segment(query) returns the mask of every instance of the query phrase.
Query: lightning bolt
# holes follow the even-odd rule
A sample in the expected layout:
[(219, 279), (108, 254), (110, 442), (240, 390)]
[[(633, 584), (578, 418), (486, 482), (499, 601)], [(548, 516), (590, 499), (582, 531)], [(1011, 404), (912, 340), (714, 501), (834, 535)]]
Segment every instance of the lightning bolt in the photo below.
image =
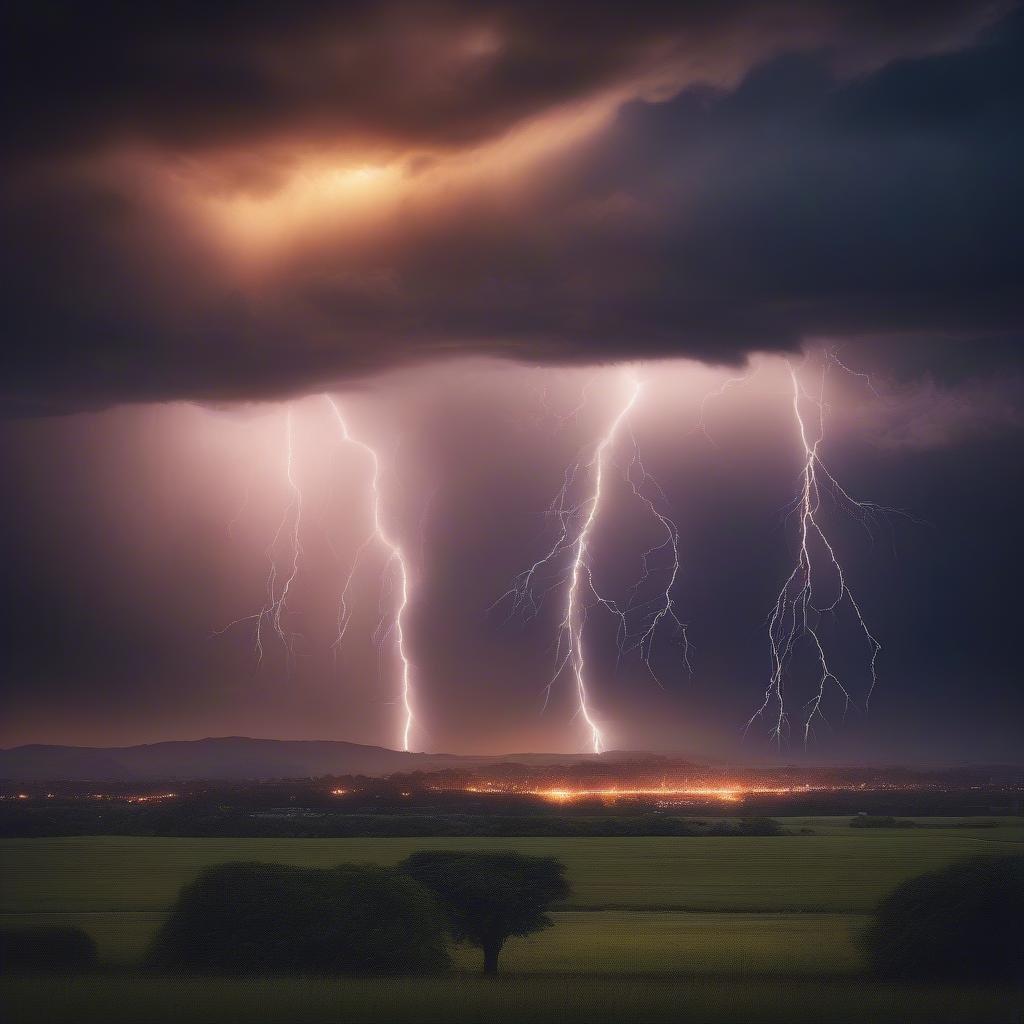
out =
[[(877, 680), (877, 659), (883, 647), (869, 629), (859, 603), (847, 583), (846, 574), (821, 519), (823, 495), (828, 495), (837, 508), (857, 520), (872, 537), (878, 520), (902, 512), (852, 497), (841, 485), (821, 457), (825, 431), (825, 387), (828, 370), (833, 365), (870, 382), (866, 375), (852, 372), (831, 352), (824, 352), (819, 390), (815, 395), (805, 388), (793, 363), (787, 361), (792, 393), (792, 409), (803, 453), (799, 491), (787, 514), (799, 517), (799, 543), (796, 562), (778, 594), (767, 624), (770, 649), (771, 673), (763, 702), (747, 723), (745, 734), (758, 719), (771, 717), (771, 737), (779, 744), (789, 735), (790, 721), (784, 695), (784, 680), (795, 649), (802, 640), (810, 640), (817, 664), (817, 683), (812, 698), (803, 706), (802, 731), (805, 747), (813, 735), (816, 720), (829, 725), (821, 707), (830, 685), (843, 697), (845, 715), (853, 701), (849, 689), (839, 677), (819, 628), (825, 614), (837, 614), (843, 606), (850, 608), (867, 650), (867, 670), (870, 681), (862, 707), (867, 711)], [(811, 417), (804, 416), (808, 404), (814, 410)], [(830, 585), (832, 593), (818, 597)]]
[[(290, 497), (274, 535), (266, 550), (269, 566), (265, 587), (266, 597), (263, 605), (258, 612), (234, 620), (215, 633), (218, 637), (238, 625), (248, 622), (254, 623), (254, 649), (258, 663), (262, 663), (264, 652), (264, 631), (268, 624), (285, 648), (289, 670), (293, 667), (295, 655), (294, 647), (295, 635), (286, 628), (287, 599), (298, 574), (303, 550), (300, 537), (302, 514), (302, 493), (294, 472), (294, 429), (292, 407), (287, 406), (285, 418), (286, 457), (285, 474), (290, 493)], [(290, 569), (286, 573), (279, 567), (278, 550), (282, 536), (288, 536)], [(237, 521), (240, 511), (232, 522)]]
[(711, 435), (707, 426), (707, 407), (711, 401), (722, 396), (731, 389), (747, 384), (755, 372), (752, 370), (740, 376), (728, 378), (716, 389), (704, 395), (699, 406), (698, 419), (694, 429), (701, 434), (715, 448), (720, 447)]
[[(557, 535), (549, 550), (515, 578), (511, 587), (491, 607), (509, 602), (509, 617), (536, 618), (548, 593), (566, 587), (565, 609), (557, 628), (554, 672), (544, 689), (545, 709), (554, 686), (565, 670), (570, 668), (577, 699), (577, 712), (589, 729), (592, 751), (600, 754), (605, 748), (605, 738), (592, 710), (587, 681), (587, 667), (583, 639), (589, 611), (600, 605), (616, 618), (619, 656), (638, 649), (645, 665), (659, 683), (649, 661), (659, 628), (666, 620), (672, 623), (689, 669), (689, 646), (685, 624), (679, 619), (672, 594), (680, 569), (678, 529), (670, 517), (657, 506), (665, 497), (643, 464), (635, 437), (631, 433), (632, 455), (624, 473), (626, 484), (659, 525), (664, 539), (641, 555), (642, 573), (621, 604), (599, 592), (593, 579), (591, 541), (604, 499), (609, 460), (619, 437), (641, 395), (642, 385), (634, 375), (626, 374), (627, 396), (588, 457), (578, 459), (564, 469), (562, 485), (548, 509), (548, 515), (558, 521)], [(667, 570), (667, 582), (654, 598), (639, 600), (654, 573)], [(574, 500), (578, 482), (589, 476), (591, 483), (584, 497)], [(659, 554), (668, 554), (668, 567), (653, 564)]]
[(410, 592), (408, 566), (401, 548), (385, 529), (383, 515), (383, 500), (380, 482), (381, 472), (380, 459), (372, 447), (351, 435), (339, 405), (332, 396), (324, 394), (324, 398), (329, 405), (340, 429), (342, 441), (359, 449), (370, 459), (372, 470), (371, 484), (372, 530), (359, 546), (341, 590), (337, 620), (337, 635), (334, 643), (335, 649), (343, 641), (351, 616), (348, 597), (362, 554), (374, 543), (379, 544), (386, 556), (385, 575), (393, 565), (398, 575), (398, 601), (391, 618), (383, 614), (374, 635), (375, 642), (381, 647), (393, 636), (395, 649), (401, 663), (401, 702), (404, 714), (402, 733), (402, 749), (408, 752), (414, 721), (412, 702), (412, 666), (406, 649), (403, 617), (409, 603)]
[(560, 412), (555, 409), (551, 401), (550, 386), (546, 385), (538, 392), (538, 400), (540, 408), (539, 420), (543, 424), (549, 424), (553, 426), (553, 434), (565, 430), (568, 426), (578, 424), (580, 414), (587, 404), (589, 392), (598, 378), (596, 374), (585, 381), (581, 389), (579, 398), (575, 406), (566, 412)]

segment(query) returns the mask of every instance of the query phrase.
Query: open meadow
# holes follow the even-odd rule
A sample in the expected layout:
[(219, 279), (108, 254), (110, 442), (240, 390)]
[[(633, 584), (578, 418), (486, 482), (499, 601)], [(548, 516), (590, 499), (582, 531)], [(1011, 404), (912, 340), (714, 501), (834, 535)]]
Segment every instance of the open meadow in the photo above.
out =
[[(773, 837), (578, 839), (169, 839), (106, 837), (0, 841), (0, 923), (5, 925), (74, 924), (89, 932), (99, 944), (101, 966), (97, 974), (70, 979), (11, 978), (2, 986), (7, 1018), (13, 1021), (105, 1020), (275, 1020), (286, 1006), (288, 1020), (377, 1020), (602, 1020), (612, 1011), (624, 1020), (844, 1020), (1011, 1021), (1022, 1000), (1009, 990), (918, 989), (868, 980), (858, 942), (875, 902), (901, 880), (967, 856), (1022, 851), (1021, 819), (1000, 819), (996, 827), (957, 827), (957, 821), (923, 821), (914, 829), (850, 829), (847, 819), (786, 819), (792, 835)], [(341, 979), (188, 980), (147, 977), (137, 969), (178, 890), (204, 866), (238, 859), (325, 866), (348, 860), (391, 864), (420, 848), (505, 849), (558, 857), (567, 864), (574, 894), (554, 913), (555, 927), (528, 938), (511, 940), (502, 956), (503, 977), (496, 984), (468, 976), (478, 969), (478, 951), (456, 949), (457, 979)]]

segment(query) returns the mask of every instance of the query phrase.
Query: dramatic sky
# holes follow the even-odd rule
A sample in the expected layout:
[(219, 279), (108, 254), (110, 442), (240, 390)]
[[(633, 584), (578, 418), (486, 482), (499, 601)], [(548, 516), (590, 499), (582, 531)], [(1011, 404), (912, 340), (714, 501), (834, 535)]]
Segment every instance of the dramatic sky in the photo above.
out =
[[(617, 658), (615, 617), (595, 605), (583, 632), (589, 705), (608, 745), (753, 760), (771, 756), (770, 715), (742, 731), (771, 681), (768, 616), (799, 556), (802, 438), (792, 396), (828, 473), (820, 519), (880, 652), (869, 710), (870, 655), (848, 599), (820, 619), (820, 634), (851, 698), (848, 710), (831, 681), (806, 755), (800, 726), (817, 683), (813, 638), (804, 637), (784, 675), (794, 734), (781, 756), (836, 760), (1017, 760), (1024, 731), (1019, 622), (1024, 436), (1024, 11), (1012, 2), (708, 2), (604, 4), (562, 2), (19, 4), (6, 11), (0, 217), (2, 557), (6, 610), (0, 622), (0, 742), (118, 743), (237, 734), (401, 744), (403, 709), (391, 616), (401, 595), (400, 575), (378, 541), (363, 550), (346, 597), (353, 618), (336, 645), (339, 594), (373, 522), (373, 459), (344, 436), (324, 394), (335, 396), (353, 437), (377, 451), (381, 526), (403, 553), (410, 588), (401, 628), (411, 666), (414, 749), (464, 751), (589, 748), (571, 671), (560, 676), (543, 708), (571, 578), (568, 562), (532, 621), (490, 605), (557, 540), (559, 520), (546, 512), (574, 463), (572, 530), (588, 518), (598, 444), (639, 382), (639, 396), (602, 455), (602, 500), (589, 537), (588, 569), (597, 592), (624, 602), (660, 527), (645, 499), (678, 526), (680, 565), (671, 593), (691, 644), (689, 672), (667, 621), (645, 666), (638, 650)], [(291, 585), (281, 627), (294, 641), (290, 660), (266, 616), (260, 662), (251, 617), (265, 602), (270, 553)], [(896, 511), (865, 525), (844, 514), (838, 490)], [(838, 581), (820, 541), (812, 551), (822, 607)], [(634, 495), (627, 472), (637, 449), (652, 478)], [(641, 598), (666, 587), (662, 550)]]

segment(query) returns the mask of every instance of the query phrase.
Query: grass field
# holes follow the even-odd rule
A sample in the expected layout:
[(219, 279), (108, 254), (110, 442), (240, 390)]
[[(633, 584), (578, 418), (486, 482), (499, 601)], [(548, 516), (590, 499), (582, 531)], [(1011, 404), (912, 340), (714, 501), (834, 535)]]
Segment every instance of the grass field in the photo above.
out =
[(859, 830), (824, 824), (827, 834), (756, 838), (714, 837), (705, 838), (337, 839), (207, 839), (111, 837), (0, 840), (0, 913), (166, 911), (180, 888), (204, 866), (234, 860), (254, 860), (323, 866), (345, 861), (396, 862), (417, 849), (517, 849), (527, 853), (556, 856), (567, 864), (574, 891), (565, 909), (675, 910), (753, 912), (773, 911), (866, 912), (900, 880), (966, 856), (1017, 849), (1017, 825), (1010, 820), (999, 828), (987, 830), (982, 838), (951, 829)]
[(452, 1024), (457, 1021), (494, 1024), (610, 1024), (629, 1022), (640, 1024), (920, 1024), (1013, 1024), (1020, 1020), (1020, 995), (1004, 989), (973, 990), (950, 986), (926, 987), (855, 980), (828, 981), (684, 979), (667, 980), (587, 978), (578, 976), (564, 979), (462, 978), (455, 982), (438, 979), (262, 979), (249, 981), (218, 979), (81, 978), (66, 980), (15, 979), (4, 984), (7, 1019), (18, 1024), (141, 1024), (364, 1024)]
[[(922, 822), (928, 827), (898, 830), (852, 830), (844, 817), (785, 820), (792, 831), (811, 827), (813, 834), (760, 838), (223, 840), (102, 837), (0, 841), (0, 924), (78, 924), (97, 939), (103, 964), (99, 975), (68, 980), (8, 979), (3, 984), (3, 1008), (10, 1021), (171, 1020), (181, 1024), (197, 1021), (482, 1020), (660, 1020), (1015, 1021), (1024, 1002), (1016, 992), (919, 988), (868, 981), (857, 940), (877, 899), (902, 879), (966, 856), (1024, 850), (1020, 819), (1003, 819), (996, 828), (958, 828), (957, 819)], [(468, 976), (479, 968), (478, 951), (456, 949), (458, 979), (201, 981), (149, 978), (132, 973), (180, 887), (206, 865), (241, 859), (324, 865), (347, 861), (395, 862), (414, 850), (426, 848), (519, 849), (559, 857), (567, 864), (575, 893), (555, 915), (555, 927), (526, 939), (511, 940), (502, 957), (505, 979), (496, 986)]]

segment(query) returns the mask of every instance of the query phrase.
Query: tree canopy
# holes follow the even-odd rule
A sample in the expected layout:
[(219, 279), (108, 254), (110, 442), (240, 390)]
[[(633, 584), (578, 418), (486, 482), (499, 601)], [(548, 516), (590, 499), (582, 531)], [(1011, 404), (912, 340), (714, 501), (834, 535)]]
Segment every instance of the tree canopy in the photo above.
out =
[(414, 879), (436, 894), (446, 913), (450, 930), (456, 941), (467, 941), (483, 949), (485, 974), (496, 974), (500, 951), (509, 937), (526, 935), (550, 926), (552, 922), (547, 912), (551, 904), (568, 896), (572, 888), (565, 877), (565, 865), (554, 858), (529, 856), (512, 851), (477, 852), (471, 851), (420, 851), (407, 858), (400, 866)]
[(875, 971), (883, 976), (913, 978), (943, 978), (963, 980), (1008, 980), (1024, 976), (1024, 856), (1019, 855), (1004, 857), (983, 857), (956, 863), (940, 871), (928, 873), (903, 882), (880, 902), (874, 921), (864, 938)]

